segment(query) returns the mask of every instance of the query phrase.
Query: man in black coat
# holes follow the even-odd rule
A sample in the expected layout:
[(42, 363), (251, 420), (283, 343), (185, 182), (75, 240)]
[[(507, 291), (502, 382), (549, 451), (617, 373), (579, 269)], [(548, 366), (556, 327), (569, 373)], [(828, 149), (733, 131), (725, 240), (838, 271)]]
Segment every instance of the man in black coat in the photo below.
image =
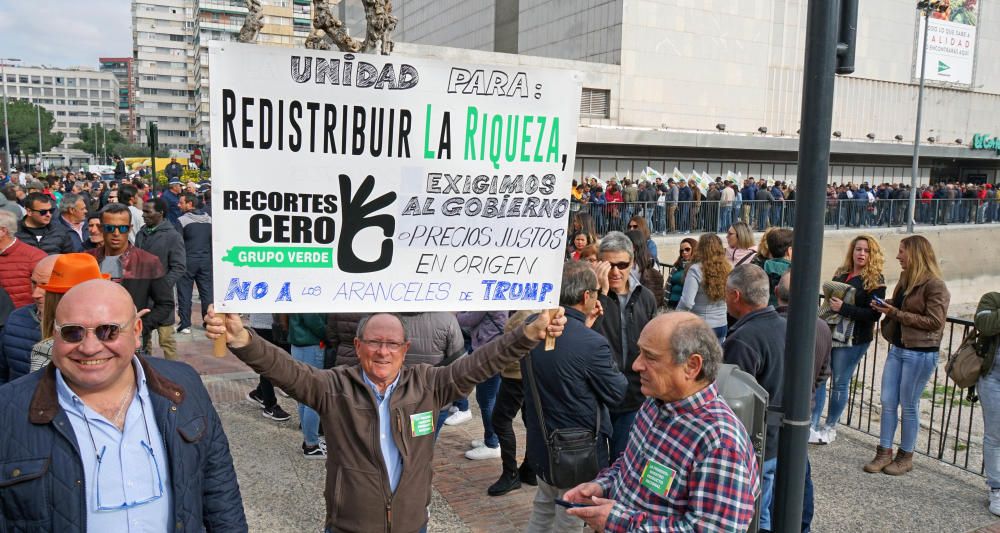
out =
[[(172, 291), (177, 283), (186, 272), (186, 254), (182, 238), (172, 224), (164, 219), (167, 207), (163, 199), (158, 198), (143, 204), (143, 217), (145, 224), (136, 236), (136, 247), (146, 251), (157, 257), (165, 270), (163, 281)], [(165, 357), (169, 359), (176, 359), (176, 344), (174, 338), (174, 314), (171, 308), (171, 313), (160, 322), (152, 325), (156, 327), (161, 348), (163, 348)], [(144, 346), (148, 349), (152, 331), (144, 331)]]
[(638, 340), (641, 331), (656, 313), (657, 305), (655, 297), (651, 291), (629, 278), (633, 261), (633, 246), (630, 239), (621, 232), (610, 232), (601, 241), (599, 249), (600, 262), (597, 268), (598, 281), (603, 293), (599, 297), (604, 314), (595, 322), (593, 329), (601, 333), (609, 342), (616, 365), (628, 380), (628, 387), (623, 400), (609, 409), (613, 428), (610, 447), (612, 462), (623, 452), (627, 444), (628, 435), (635, 417), (645, 398), (640, 389), (640, 376), (631, 368), (639, 353)]
[[(608, 464), (607, 438), (612, 434), (608, 406), (619, 404), (624, 395), (628, 381), (611, 361), (612, 354), (608, 340), (588, 327), (599, 312), (598, 294), (601, 290), (595, 273), (586, 262), (568, 262), (564, 265), (560, 303), (565, 309), (567, 322), (563, 336), (558, 339), (554, 350), (546, 351), (542, 344), (520, 361), (525, 391), (526, 458), (540, 478), (528, 531), (578, 531), (582, 525), (579, 519), (568, 515), (552, 501), (562, 497), (568, 487), (561, 488), (553, 486), (546, 443), (548, 435), (554, 430), (575, 428), (598, 430), (597, 453), (599, 468)], [(537, 414), (540, 403), (544, 420), (544, 430)]]
[(770, 411), (781, 412), (783, 399), (784, 348), (786, 331), (786, 322), (768, 302), (770, 297), (770, 281), (763, 269), (755, 265), (748, 264), (735, 267), (728, 277), (725, 295), (728, 313), (738, 320), (730, 329), (723, 345), (724, 363), (737, 365), (740, 369), (752, 375), (769, 394), (769, 419), (767, 425), (760, 502), (760, 530), (767, 531), (771, 530), (770, 508), (773, 497), (774, 477), (777, 459), (779, 425), (770, 419)]
[(27, 196), (24, 203), (27, 213), (19, 224), (15, 237), (30, 245), (40, 249), (48, 254), (67, 253), (82, 251), (82, 246), (75, 245), (68, 229), (58, 222), (53, 223), (53, 217), (56, 209), (50, 196), (39, 192), (33, 192)]
[(182, 234), (186, 260), (186, 271), (177, 284), (179, 323), (177, 327), (178, 333), (190, 333), (191, 321), (191, 310), (193, 294), (193, 285), (197, 284), (201, 308), (201, 317), (205, 316), (213, 299), (212, 270), (212, 217), (198, 207), (199, 200), (197, 195), (188, 191), (181, 195), (179, 206), (184, 214), (179, 219), (182, 229)]

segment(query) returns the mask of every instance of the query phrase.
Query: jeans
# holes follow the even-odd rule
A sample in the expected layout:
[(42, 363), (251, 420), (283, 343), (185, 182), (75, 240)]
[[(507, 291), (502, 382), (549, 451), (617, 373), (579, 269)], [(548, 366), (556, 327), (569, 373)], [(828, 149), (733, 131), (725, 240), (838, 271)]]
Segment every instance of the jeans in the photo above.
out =
[(497, 448), (499, 445), (498, 435), (493, 431), (492, 415), (496, 401), (501, 379), (500, 375), (497, 374), (476, 386), (476, 398), (481, 410), (482, 421), (484, 429), (484, 445), (490, 448)]
[(988, 374), (980, 378), (977, 385), (977, 389), (981, 403), (984, 422), (984, 435), (983, 448), (986, 479), (987, 485), (992, 489), (1000, 489), (1000, 372), (995, 365)]
[(611, 413), (610, 417), (612, 425), (612, 433), (609, 444), (610, 450), (610, 462), (612, 463), (624, 452), (627, 445), (631, 428), (637, 414), (637, 410), (627, 412)]
[(517, 473), (516, 450), (516, 437), (513, 427), (513, 421), (519, 410), (523, 416), (524, 394), (523, 381), (509, 378), (501, 378), (500, 384), (492, 414), (492, 425), (500, 447), (503, 475), (512, 477)]
[[(298, 410), (304, 442), (308, 446), (317, 446), (319, 439), (318, 433), (319, 425), (319, 418), (318, 413), (311, 408), (302, 403), (298, 403)], [(324, 351), (319, 345), (301, 346), (293, 346), (291, 348), (291, 354), (294, 359), (316, 368), (322, 368), (324, 361)]]
[(814, 488), (811, 476), (811, 465), (807, 456), (803, 502), (801, 524), (801, 533), (809, 533), (811, 530), (811, 523), (814, 513)]
[(584, 524), (581, 519), (566, 513), (566, 509), (555, 504), (554, 499), (561, 499), (568, 489), (559, 489), (546, 483), (540, 477), (537, 481), (538, 487), (533, 502), (533, 508), (529, 523), (524, 531), (528, 533), (578, 533), (583, 530)]
[(720, 222), (719, 231), (727, 231), (732, 224), (732, 220), (733, 206), (722, 206), (720, 214)]
[(188, 261), (186, 273), (177, 281), (178, 310), (179, 318), (178, 330), (191, 327), (191, 318), (193, 291), (193, 284), (197, 285), (201, 307), (202, 318), (207, 314), (209, 305), (213, 302), (212, 268), (211, 259), (207, 258), (201, 261), (194, 260)]
[(899, 409), (902, 406), (902, 424), (900, 449), (905, 452), (913, 452), (919, 428), (919, 401), (922, 392), (937, 365), (939, 352), (921, 352), (890, 346), (883, 372), (881, 397), (882, 415), (880, 430), (880, 446), (891, 449), (896, 429)]
[[(848, 403), (850, 383), (859, 362), (870, 346), (870, 342), (847, 347), (836, 347), (831, 350), (831, 382), (830, 401), (827, 416), (826, 427), (835, 428)], [(815, 405), (812, 415), (812, 428), (820, 430), (820, 420), (826, 397), (826, 384), (825, 382), (816, 389)]]
[(759, 529), (764, 530), (771, 531), (771, 510), (773, 503), (775, 472), (776, 473), (777, 458), (765, 459), (762, 471), (760, 505), (760, 512)]

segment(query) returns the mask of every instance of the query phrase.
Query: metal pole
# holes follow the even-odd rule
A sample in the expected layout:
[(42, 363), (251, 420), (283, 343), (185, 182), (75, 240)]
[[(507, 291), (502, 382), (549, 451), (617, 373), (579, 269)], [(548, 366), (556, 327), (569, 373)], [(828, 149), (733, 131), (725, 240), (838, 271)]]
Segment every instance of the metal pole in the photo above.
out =
[(36, 104), (36, 116), (38, 132), (38, 148), (39, 170), (44, 171), (43, 165), (42, 152), (42, 133), (40, 121), (40, 114), (41, 106)]
[(799, 207), (794, 229), (791, 294), (796, 295), (790, 303), (785, 344), (783, 395), (783, 421), (779, 436), (779, 447), (775, 485), (775, 509), (772, 515), (772, 531), (800, 532), (807, 459), (807, 444), (811, 413), (810, 405), (815, 331), (816, 300), (807, 296), (818, 294), (823, 246), (825, 186), (828, 181), (837, 43), (840, 2), (812, 0), (808, 4), (801, 116), (802, 120), (798, 162), (799, 173), (796, 197)]
[(11, 157), (8, 126), (7, 103), (5, 67), (5, 60), (0, 59), (0, 77), (3, 81), (3, 112), (4, 134), (5, 138), (6, 166), (3, 173), (8, 174), (10, 169)]
[(107, 156), (106, 133), (106, 129), (103, 122), (104, 118), (104, 114), (102, 110), (101, 114), (102, 130), (102, 144), (103, 148), (104, 164), (107, 164), (108, 160)]
[(911, 187), (909, 198), (909, 209), (907, 225), (907, 233), (914, 233), (914, 218), (915, 214), (919, 156), (921, 130), (923, 97), (925, 84), (926, 57), (929, 22), (930, 8), (923, 9), (924, 15), (923, 44), (921, 54), (921, 63), (914, 142), (912, 164)]
[(97, 140), (96, 138), (97, 134), (97, 125), (96, 121), (92, 122), (93, 126), (92, 136), (93, 138), (94, 150), (93, 152), (95, 164), (98, 164), (98, 159)]

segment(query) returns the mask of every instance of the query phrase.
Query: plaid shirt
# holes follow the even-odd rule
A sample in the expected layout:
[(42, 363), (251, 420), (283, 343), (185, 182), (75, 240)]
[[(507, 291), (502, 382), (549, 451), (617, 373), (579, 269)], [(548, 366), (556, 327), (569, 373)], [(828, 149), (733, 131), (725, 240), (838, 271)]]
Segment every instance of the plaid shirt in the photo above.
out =
[[(759, 471), (749, 438), (743, 426), (718, 394), (717, 385), (713, 384), (690, 396), (672, 404), (648, 398), (640, 410), (631, 431), (626, 451), (612, 466), (602, 471), (594, 481), (604, 489), (605, 497), (616, 501), (606, 523), (606, 531), (614, 533), (680, 531), (745, 531), (750, 524), (754, 511), (754, 494), (759, 493)], [(674, 472), (674, 478), (663, 496), (641, 484), (643, 473), (653, 460)]]

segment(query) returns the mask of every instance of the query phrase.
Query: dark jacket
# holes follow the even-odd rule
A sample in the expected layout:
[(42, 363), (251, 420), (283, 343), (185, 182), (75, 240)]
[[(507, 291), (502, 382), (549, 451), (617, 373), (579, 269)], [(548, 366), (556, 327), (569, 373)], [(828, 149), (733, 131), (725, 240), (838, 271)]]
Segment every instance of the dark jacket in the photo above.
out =
[(163, 220), (160, 224), (152, 228), (146, 225), (136, 234), (135, 246), (156, 256), (165, 268), (164, 280), (172, 289), (185, 272), (187, 266), (185, 247), (181, 236), (169, 221)]
[(19, 223), (15, 236), (26, 243), (42, 250), (48, 255), (77, 252), (82, 251), (82, 247), (76, 247), (69, 231), (61, 223), (53, 221), (41, 228), (30, 228), (25, 225), (23, 218)]
[(891, 303), (896, 309), (889, 312), (883, 321), (882, 336), (890, 343), (895, 343), (894, 338), (898, 329), (901, 334), (902, 348), (939, 348), (947, 321), (947, 313), (950, 302), (950, 294), (944, 281), (934, 278), (915, 285), (903, 299), (902, 288), (897, 283)]
[[(656, 315), (657, 303), (651, 291), (639, 284), (631, 294), (627, 302), (621, 303), (618, 294), (612, 291), (607, 295), (599, 295), (599, 299), (604, 311), (603, 315), (591, 327), (608, 339), (616, 365), (628, 380), (628, 388), (622, 402), (615, 406), (610, 406), (611, 413), (620, 413), (638, 410), (645, 398), (640, 391), (640, 381), (638, 373), (632, 370), (632, 365), (639, 353), (637, 342), (642, 329)], [(625, 335), (626, 353), (622, 352), (623, 338), (621, 312), (621, 305), (625, 305)]]
[[(815, 407), (815, 393), (820, 384), (825, 383), (831, 375), (831, 365), (832, 333), (827, 323), (823, 320), (817, 317), (816, 322), (814, 341), (814, 349), (813, 374), (814, 378), (811, 390), (813, 394), (810, 398), (811, 409)], [(781, 306), (775, 309), (780, 316), (787, 320), (788, 314), (788, 306)]]
[[(69, 224), (62, 216), (58, 216), (58, 222), (68, 233), (73, 244), (74, 249), (77, 251), (81, 251), (85, 249), (84, 243), (81, 237)], [(86, 231), (86, 227), (84, 224), (84, 231)], [(56, 218), (55, 214), (52, 218)]]
[(179, 207), (179, 199), (178, 195), (173, 193), (171, 190), (167, 189), (162, 192), (161, 197), (167, 204), (166, 220), (170, 222), (175, 228), (179, 229), (180, 227), (179, 218), (182, 214)]
[[(535, 472), (545, 480), (550, 482), (546, 436), (557, 429), (580, 428), (595, 430), (597, 412), (601, 413), (600, 443), (611, 435), (611, 425), (607, 406), (616, 405), (623, 399), (628, 381), (612, 362), (612, 353), (607, 339), (600, 334), (586, 327), (584, 313), (572, 308), (565, 308), (567, 322), (563, 335), (558, 338), (554, 350), (546, 352), (543, 345), (535, 347), (530, 353), (534, 382), (541, 400), (545, 425), (544, 435), (538, 420), (535, 406), (536, 398), (532, 389), (525, 359), (521, 360), (525, 404), (523, 408), (526, 430), (526, 458)], [(607, 447), (598, 445), (598, 461), (600, 465), (608, 464)]]
[(36, 305), (34, 303), (16, 309), (8, 316), (0, 338), (0, 385), (30, 373), (30, 355), (34, 344), (41, 340), (40, 323)]
[(181, 233), (186, 253), (187, 264), (192, 264), (211, 261), (212, 255), (212, 217), (199, 209), (195, 209), (180, 216)]
[(368, 315), (363, 313), (331, 313), (327, 315), (326, 336), (329, 343), (328, 349), (333, 353), (336, 365), (358, 365), (358, 360), (354, 344), (358, 325), (361, 319)]
[(981, 375), (986, 376), (992, 369), (995, 363), (995, 357), (1000, 340), (1000, 292), (990, 292), (983, 295), (979, 301), (974, 319), (975, 329), (979, 331), (981, 338), (980, 342), (982, 346), (981, 354), (984, 358)]
[(461, 328), (469, 332), (472, 340), (471, 347), (474, 349), (487, 343), (497, 337), (503, 334), (508, 315), (507, 311), (474, 311), (470, 312), (460, 312), (455, 315)]
[(320, 345), (324, 341), (325, 335), (327, 318), (325, 314), (314, 313), (289, 314), (288, 341), (290, 345), (299, 347)]
[[(54, 365), (49, 365), (45, 370), (0, 388), (0, 396), (6, 399), (0, 408), (0, 463), (3, 477), (0, 483), (0, 517), (5, 531), (83, 532), (87, 530), (86, 487), (75, 434), (68, 417), (58, 403)], [(223, 427), (198, 374), (186, 364), (154, 358), (140, 358), (147, 380), (154, 415), (165, 445), (169, 467), (170, 496), (172, 505), (171, 531), (184, 532), (219, 531), (247, 531), (241, 496)]]
[(883, 279), (881, 285), (870, 292), (866, 291), (864, 287), (864, 279), (860, 276), (856, 276), (848, 280), (846, 273), (835, 277), (833, 281), (849, 284), (855, 288), (854, 304), (843, 303), (838, 314), (854, 321), (853, 339), (852, 344), (857, 345), (871, 342), (874, 337), (874, 328), (881, 315), (871, 307), (872, 297), (876, 296), (884, 300), (886, 291)]
[(389, 399), (389, 408), (392, 418), (392, 437), (402, 457), (403, 470), (396, 491), (390, 492), (388, 476), (380, 448), (378, 431), (378, 414), (372, 389), (365, 383), (359, 366), (341, 366), (328, 370), (318, 369), (291, 359), (289, 355), (253, 334), (249, 346), (231, 350), (236, 356), (275, 385), (319, 413), (329, 449), (325, 492), (326, 508), (325, 526), (341, 533), (416, 533), (426, 524), (433, 474), (434, 432), (415, 437), (411, 427), (412, 415), (435, 416), (442, 406), (470, 393), (475, 385), (498, 373), (503, 368), (523, 356), (539, 342), (526, 337), (520, 327), (447, 366), (437, 367), (422, 364), (402, 367), (394, 391)]
[[(769, 410), (781, 412), (783, 396), (784, 349), (786, 330), (786, 320), (779, 315), (772, 306), (768, 306), (762, 309), (749, 313), (736, 322), (730, 329), (723, 345), (724, 363), (737, 365), (740, 369), (752, 375), (756, 380), (769, 394)], [(771, 459), (777, 456), (779, 426), (769, 414), (766, 436), (765, 451), (765, 459)]]
[[(164, 282), (164, 267), (157, 257), (130, 244), (121, 257), (123, 279), (112, 280), (120, 283), (131, 295), (137, 310), (149, 308), (150, 312), (142, 318), (143, 328), (148, 331), (163, 325), (170, 325), (174, 323), (174, 308), (173, 287)], [(95, 257), (100, 266), (105, 257), (105, 247), (85, 251)]]

